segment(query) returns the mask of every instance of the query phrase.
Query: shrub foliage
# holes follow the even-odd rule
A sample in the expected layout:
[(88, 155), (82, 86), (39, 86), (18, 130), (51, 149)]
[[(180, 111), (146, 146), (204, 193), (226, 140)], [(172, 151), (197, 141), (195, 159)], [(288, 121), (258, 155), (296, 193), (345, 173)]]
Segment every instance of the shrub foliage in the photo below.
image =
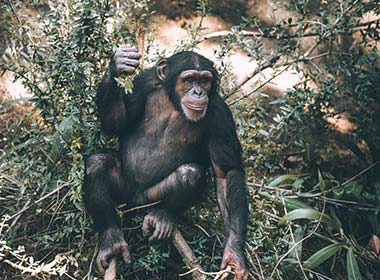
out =
[[(253, 279), (339, 279), (375, 279), (379, 277), (380, 137), (380, 77), (378, 44), (380, 23), (378, 16), (380, 4), (378, 0), (320, 1), (289, 0), (273, 1), (274, 9), (283, 12), (275, 22), (268, 23), (246, 12), (239, 23), (216, 38), (220, 43), (214, 58), (223, 77), (221, 92), (233, 111), (244, 150), (251, 209), (246, 253)], [(7, 46), (1, 69), (13, 72), (16, 79), (20, 79), (33, 96), (20, 109), (19, 100), (3, 102), (0, 107), (1, 120), (13, 112), (14, 121), (1, 127), (0, 224), (0, 274), (4, 280), (21, 273), (41, 277), (57, 275), (73, 279), (88, 279), (96, 274), (93, 264), (96, 251), (96, 239), (82, 204), (81, 193), (84, 157), (102, 147), (117, 147), (116, 141), (101, 134), (94, 104), (96, 85), (104, 72), (113, 49), (117, 45), (140, 44), (144, 38), (144, 65), (151, 65), (166, 52), (153, 51), (150, 46), (154, 45), (154, 26), (147, 24), (158, 7), (153, 1), (114, 1), (102, 0), (52, 1), (6, 1), (1, 4), (1, 19), (11, 23), (7, 30), (0, 30)], [(128, 215), (131, 221), (126, 226), (134, 260), (133, 264), (121, 271), (122, 279), (174, 279), (178, 273), (188, 270), (171, 244), (149, 244), (140, 234), (141, 217), (125, 212), (123, 205), (119, 209), (120, 215)], [(221, 221), (217, 212), (215, 197), (210, 187), (210, 194), (202, 206), (191, 210), (183, 230), (203, 268), (208, 271), (218, 271), (223, 246)], [(202, 0), (197, 2), (195, 14), (201, 18), (200, 24), (188, 27), (189, 36), (179, 41), (178, 49), (196, 49), (201, 41), (208, 40), (202, 19), (218, 4)], [(239, 50), (259, 63), (246, 80), (231, 79), (231, 56)], [(268, 95), (265, 90), (274, 78), (288, 71), (296, 72), (300, 78), (296, 85), (280, 96)], [(345, 119), (355, 128), (348, 133), (335, 128), (331, 121)], [(242, 85), (258, 75), (263, 75), (262, 82), (247, 92), (241, 92)], [(27, 4), (32, 11), (38, 11), (38, 17), (32, 17), (25, 10)], [(262, 74), (266, 69), (273, 69), (269, 77)]]

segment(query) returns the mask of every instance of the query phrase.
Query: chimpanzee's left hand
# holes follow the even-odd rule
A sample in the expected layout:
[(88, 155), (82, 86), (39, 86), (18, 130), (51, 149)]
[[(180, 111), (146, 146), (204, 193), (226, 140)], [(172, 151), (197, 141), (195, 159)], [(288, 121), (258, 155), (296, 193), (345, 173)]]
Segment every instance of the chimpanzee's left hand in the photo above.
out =
[(236, 248), (227, 244), (227, 246), (225, 247), (221, 265), (221, 270), (226, 269), (227, 266), (231, 266), (235, 276), (234, 275), (234, 280), (247, 280), (248, 278), (248, 273), (246, 265), (245, 260), (244, 254), (242, 249)]

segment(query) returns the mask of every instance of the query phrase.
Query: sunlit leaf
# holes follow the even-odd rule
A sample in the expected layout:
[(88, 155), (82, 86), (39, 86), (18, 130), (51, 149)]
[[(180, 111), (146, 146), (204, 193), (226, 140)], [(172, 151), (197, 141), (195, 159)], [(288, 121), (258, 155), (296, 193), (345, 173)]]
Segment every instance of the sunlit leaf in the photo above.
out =
[(282, 175), (278, 177), (269, 183), (268, 187), (274, 187), (279, 185), (287, 181), (295, 179), (298, 177), (299, 177), (299, 175), (285, 174), (287, 175)]
[(287, 221), (292, 221), (302, 219), (312, 220), (312, 221), (316, 220), (320, 220), (321, 222), (322, 223), (327, 224), (337, 229), (338, 229), (342, 226), (341, 225), (336, 223), (332, 218), (327, 215), (320, 212), (314, 209), (306, 208), (302, 209), (297, 209), (290, 212), (281, 218), (280, 222), (278, 223), (282, 224)]

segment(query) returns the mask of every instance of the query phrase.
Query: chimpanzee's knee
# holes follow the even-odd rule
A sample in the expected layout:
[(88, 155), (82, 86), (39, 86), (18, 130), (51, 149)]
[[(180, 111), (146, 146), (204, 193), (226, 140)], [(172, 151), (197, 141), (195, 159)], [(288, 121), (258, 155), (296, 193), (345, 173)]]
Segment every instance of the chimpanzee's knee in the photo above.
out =
[(204, 170), (200, 165), (193, 163), (184, 164), (177, 168), (176, 173), (176, 179), (177, 183), (175, 187), (174, 185), (173, 191), (169, 197), (165, 201), (167, 209), (172, 209), (180, 212), (184, 211), (198, 202), (201, 198), (203, 194), (205, 189), (204, 184), (205, 180), (205, 174)]
[(201, 180), (204, 176), (204, 171), (202, 167), (198, 164), (194, 163), (190, 163), (188, 164), (184, 164), (182, 165), (176, 170), (178, 183), (179, 181), (183, 187), (188, 188), (198, 187)]
[(102, 153), (96, 153), (91, 155), (86, 159), (85, 164), (85, 175), (88, 176), (93, 176), (97, 174), (107, 173), (112, 176), (113, 175), (117, 175), (120, 165), (119, 160), (118, 160), (116, 155), (110, 152), (106, 152)]

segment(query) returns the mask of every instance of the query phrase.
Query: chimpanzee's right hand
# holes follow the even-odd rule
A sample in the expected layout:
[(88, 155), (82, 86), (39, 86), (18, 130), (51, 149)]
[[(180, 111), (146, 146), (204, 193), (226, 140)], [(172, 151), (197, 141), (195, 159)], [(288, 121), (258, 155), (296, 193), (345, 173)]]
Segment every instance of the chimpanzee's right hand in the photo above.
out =
[(115, 77), (119, 77), (122, 74), (130, 75), (133, 74), (137, 67), (139, 66), (140, 62), (139, 60), (141, 56), (136, 48), (132, 47), (121, 47), (116, 49), (111, 59), (110, 64), (110, 72), (111, 76)]

